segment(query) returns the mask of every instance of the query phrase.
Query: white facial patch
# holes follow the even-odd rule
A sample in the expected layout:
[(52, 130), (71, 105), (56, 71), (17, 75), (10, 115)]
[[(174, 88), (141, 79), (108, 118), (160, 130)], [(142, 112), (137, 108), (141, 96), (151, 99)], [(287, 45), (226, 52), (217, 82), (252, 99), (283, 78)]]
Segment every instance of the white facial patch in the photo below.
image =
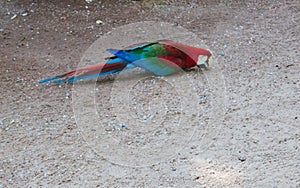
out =
[(208, 68), (209, 64), (208, 66), (208, 57), (207, 56), (199, 55), (198, 57), (197, 66), (200, 68)]

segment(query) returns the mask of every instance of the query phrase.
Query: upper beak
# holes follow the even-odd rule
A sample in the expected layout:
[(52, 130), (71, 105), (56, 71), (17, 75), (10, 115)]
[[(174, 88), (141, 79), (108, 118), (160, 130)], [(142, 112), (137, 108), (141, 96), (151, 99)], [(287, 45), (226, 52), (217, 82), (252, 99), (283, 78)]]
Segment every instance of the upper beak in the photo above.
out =
[(208, 56), (206, 60), (200, 64), (197, 64), (198, 69), (199, 68), (202, 68), (207, 69), (210, 65), (210, 60), (211, 56)]

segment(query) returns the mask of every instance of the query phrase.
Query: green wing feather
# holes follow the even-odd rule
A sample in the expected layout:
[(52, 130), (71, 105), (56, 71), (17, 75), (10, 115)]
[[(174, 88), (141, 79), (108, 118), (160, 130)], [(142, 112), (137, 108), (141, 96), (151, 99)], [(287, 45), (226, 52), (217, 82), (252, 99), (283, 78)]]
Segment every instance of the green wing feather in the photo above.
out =
[(168, 54), (163, 45), (157, 42), (152, 42), (154, 43), (146, 43), (140, 46), (138, 46), (131, 48), (127, 50), (120, 50), (108, 49), (109, 52), (120, 58), (130, 62), (134, 65), (150, 71), (156, 75), (163, 76), (172, 74), (179, 71), (177, 70), (181, 69), (169, 60), (161, 58), (159, 57), (167, 56)]

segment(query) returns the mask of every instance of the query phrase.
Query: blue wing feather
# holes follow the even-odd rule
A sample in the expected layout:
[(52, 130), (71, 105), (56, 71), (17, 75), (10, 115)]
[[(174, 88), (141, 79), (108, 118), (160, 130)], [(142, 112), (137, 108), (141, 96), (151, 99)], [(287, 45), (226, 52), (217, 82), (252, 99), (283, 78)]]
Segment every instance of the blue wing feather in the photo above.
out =
[(131, 63), (138, 67), (140, 67), (153, 73), (158, 76), (164, 76), (172, 74), (179, 71), (180, 69), (179, 67), (174, 65), (170, 66), (171, 62), (167, 66), (166, 62), (165, 62), (160, 59), (156, 57), (152, 58), (147, 58), (132, 62), (134, 63)]

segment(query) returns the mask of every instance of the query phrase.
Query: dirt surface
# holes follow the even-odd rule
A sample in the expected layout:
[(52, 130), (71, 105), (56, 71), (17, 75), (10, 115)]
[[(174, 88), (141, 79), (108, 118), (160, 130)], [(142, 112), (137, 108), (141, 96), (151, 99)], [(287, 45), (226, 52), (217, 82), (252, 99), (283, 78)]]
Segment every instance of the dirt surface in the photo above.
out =
[[(300, 108), (299, 54), (300, 44), (300, 3), (296, 1), (239, 1), (235, 2), (219, 1), (146, 1), (93, 1), (89, 4), (85, 1), (5, 1), (0, 1), (0, 53), (1, 57), (0, 82), (1, 91), (0, 128), (0, 187), (220, 187), (300, 187), (300, 126), (299, 120)], [(175, 28), (185, 28), (202, 40), (194, 43), (207, 46), (214, 54), (214, 66), (208, 71), (195, 70), (165, 78), (157, 78), (142, 70), (138, 69), (123, 75), (105, 78), (97, 82), (89, 81), (76, 84), (38, 84), (39, 80), (77, 67), (96, 41), (115, 34), (122, 27), (128, 28), (128, 24), (142, 23), (146, 21), (156, 23), (167, 22)], [(136, 38), (128, 37), (111, 38), (111, 45), (102, 47), (116, 47), (147, 38), (140, 34)], [(168, 38), (175, 40), (177, 36), (174, 31)], [(193, 38), (180, 37), (179, 41), (188, 41)], [(192, 82), (192, 87), (187, 87), (185, 78)], [(133, 26), (130, 31), (139, 30)], [(156, 32), (161, 27), (155, 27)]]

